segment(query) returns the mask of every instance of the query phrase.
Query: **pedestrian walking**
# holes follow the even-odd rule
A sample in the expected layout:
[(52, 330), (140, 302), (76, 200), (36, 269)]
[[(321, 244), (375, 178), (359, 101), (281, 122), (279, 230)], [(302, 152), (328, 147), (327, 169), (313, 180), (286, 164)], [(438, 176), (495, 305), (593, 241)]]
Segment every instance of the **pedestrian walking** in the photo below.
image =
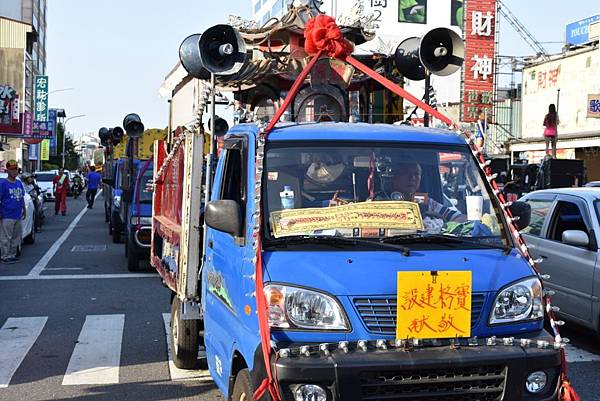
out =
[(55, 215), (58, 215), (59, 211), (64, 217), (66, 214), (66, 201), (67, 193), (69, 185), (69, 180), (67, 176), (64, 172), (64, 168), (59, 168), (58, 175), (54, 177), (53, 182), (53, 188), (55, 199)]
[(543, 125), (545, 128), (543, 133), (545, 140), (545, 154), (548, 155), (549, 147), (551, 143), (552, 149), (552, 157), (555, 158), (556, 157), (557, 137), (557, 127), (559, 123), (559, 120), (555, 104), (550, 104), (548, 111), (544, 119)]
[(6, 264), (16, 263), (17, 259), (17, 250), (21, 242), (21, 221), (25, 216), (24, 188), (21, 182), (16, 178), (19, 172), (16, 160), (9, 160), (6, 164), (7, 178), (0, 181), (0, 262)]
[(95, 166), (90, 166), (90, 170), (87, 177), (88, 182), (87, 185), (88, 186), (86, 194), (86, 199), (88, 203), (88, 208), (92, 210), (97, 191), (101, 181), (101, 175), (95, 171)]

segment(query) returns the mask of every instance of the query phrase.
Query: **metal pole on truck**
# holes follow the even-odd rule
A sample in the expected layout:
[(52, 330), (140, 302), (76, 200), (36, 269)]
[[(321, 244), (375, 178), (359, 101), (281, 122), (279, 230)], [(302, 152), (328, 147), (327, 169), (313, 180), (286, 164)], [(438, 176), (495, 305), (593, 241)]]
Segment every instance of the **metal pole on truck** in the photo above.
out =
[[(210, 144), (209, 153), (206, 157), (206, 166), (205, 171), (206, 175), (205, 180), (204, 209), (206, 206), (210, 200), (211, 193), (212, 173), (213, 162), (215, 150), (215, 128), (216, 124), (215, 122), (216, 112), (215, 95), (216, 77), (214, 73), (211, 73), (211, 94), (210, 117), (211, 127), (209, 127), (210, 131)], [(207, 226), (205, 220), (203, 225), (202, 250), (202, 255), (203, 261), (205, 260), (206, 250), (206, 243)], [(202, 265), (200, 269), (201, 272)]]

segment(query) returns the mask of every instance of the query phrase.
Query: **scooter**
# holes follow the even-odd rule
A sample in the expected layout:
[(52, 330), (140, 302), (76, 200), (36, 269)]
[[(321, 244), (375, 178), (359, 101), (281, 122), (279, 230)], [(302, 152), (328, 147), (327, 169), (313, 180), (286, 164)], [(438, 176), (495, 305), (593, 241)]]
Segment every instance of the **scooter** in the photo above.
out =
[(74, 199), (77, 199), (78, 197), (82, 192), (82, 184), (78, 183), (74, 183), (73, 186), (73, 193)]

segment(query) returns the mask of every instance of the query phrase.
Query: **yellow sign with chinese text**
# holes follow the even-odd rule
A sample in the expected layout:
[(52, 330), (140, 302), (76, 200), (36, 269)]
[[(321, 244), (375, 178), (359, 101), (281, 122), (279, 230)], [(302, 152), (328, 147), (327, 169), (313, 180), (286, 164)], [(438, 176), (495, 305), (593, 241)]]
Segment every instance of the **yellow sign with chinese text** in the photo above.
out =
[(45, 161), (49, 160), (50, 152), (50, 141), (49, 139), (45, 139), (41, 141), (40, 146), (40, 160)]
[(423, 223), (418, 204), (413, 202), (399, 201), (375, 201), (371, 202), (364, 202), (338, 206), (320, 208), (286, 209), (271, 213), (271, 225), (274, 237), (279, 237), (287, 235), (306, 235), (318, 230), (341, 229), (368, 229), (372, 228), (383, 229), (416, 230), (423, 230)]
[(432, 339), (466, 337), (471, 337), (471, 309), (472, 287), (472, 271), (422, 271), (418, 272), (397, 272), (397, 314), (396, 339)]

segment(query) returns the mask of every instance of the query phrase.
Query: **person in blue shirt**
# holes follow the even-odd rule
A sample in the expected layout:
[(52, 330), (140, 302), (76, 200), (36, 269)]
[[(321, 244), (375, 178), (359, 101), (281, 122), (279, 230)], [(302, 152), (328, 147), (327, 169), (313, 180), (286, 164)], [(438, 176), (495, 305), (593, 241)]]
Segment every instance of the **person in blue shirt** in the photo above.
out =
[(87, 208), (92, 209), (93, 205), (97, 191), (101, 181), (101, 175), (95, 171), (95, 166), (90, 166), (90, 171), (87, 177), (88, 182), (88, 186), (86, 194), (86, 199), (88, 203)]
[(21, 221), (25, 215), (24, 188), (21, 182), (16, 178), (18, 175), (18, 165), (16, 161), (11, 160), (6, 163), (6, 167), (8, 178), (0, 180), (0, 262), (6, 264), (14, 263), (18, 260), (16, 256), (17, 250), (21, 242), (21, 236), (22, 232), (21, 225)]

